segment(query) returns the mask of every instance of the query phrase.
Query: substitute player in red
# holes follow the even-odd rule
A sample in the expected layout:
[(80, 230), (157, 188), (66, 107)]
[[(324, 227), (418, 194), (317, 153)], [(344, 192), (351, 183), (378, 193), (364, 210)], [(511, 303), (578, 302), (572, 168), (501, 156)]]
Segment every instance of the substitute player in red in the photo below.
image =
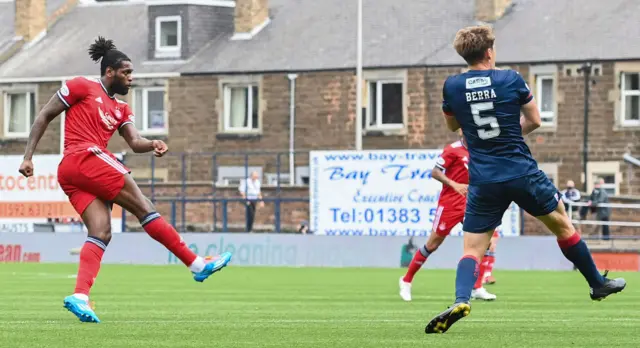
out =
[[(446, 146), (437, 161), (436, 166), (432, 172), (432, 177), (443, 184), (443, 188), (440, 194), (437, 211), (433, 225), (432, 231), (426, 244), (420, 247), (416, 252), (408, 268), (407, 272), (399, 281), (401, 299), (411, 301), (411, 288), (413, 277), (421, 268), (431, 254), (435, 252), (456, 225), (463, 222), (465, 210), (467, 189), (469, 180), (468, 169), (469, 155), (464, 138), (459, 131), (460, 140)], [(491, 301), (496, 299), (496, 295), (490, 293), (482, 286), (485, 279), (484, 273), (489, 264), (490, 258), (494, 257), (493, 249), (488, 249), (479, 268), (480, 275), (472, 291), (472, 298)], [(497, 239), (499, 233), (495, 232), (493, 240)]]
[(126, 103), (115, 98), (115, 94), (126, 95), (132, 83), (133, 66), (130, 59), (116, 48), (112, 41), (99, 37), (89, 48), (90, 57), (100, 64), (101, 78), (94, 81), (80, 77), (69, 80), (46, 104), (35, 119), (30, 134), (23, 161), (18, 171), (27, 177), (33, 176), (34, 170), (32, 156), (49, 123), (66, 109), (64, 155), (58, 169), (58, 182), (87, 227), (88, 237), (80, 253), (80, 262), (74, 294), (64, 299), (64, 307), (77, 316), (83, 322), (101, 322), (89, 304), (89, 292), (99, 272), (102, 257), (111, 239), (110, 209), (114, 202), (136, 216), (147, 233), (180, 259), (191, 271), (195, 280), (201, 282), (227, 265), (231, 258), (231, 253), (225, 253), (214, 259), (204, 259), (191, 251), (177, 232), (155, 209), (151, 203), (142, 193), (130, 175), (130, 170), (120, 163), (106, 148), (109, 140), (117, 129), (135, 153), (154, 152), (154, 156), (161, 157), (168, 151), (167, 145), (159, 140), (149, 140), (140, 136), (134, 125), (134, 116)]

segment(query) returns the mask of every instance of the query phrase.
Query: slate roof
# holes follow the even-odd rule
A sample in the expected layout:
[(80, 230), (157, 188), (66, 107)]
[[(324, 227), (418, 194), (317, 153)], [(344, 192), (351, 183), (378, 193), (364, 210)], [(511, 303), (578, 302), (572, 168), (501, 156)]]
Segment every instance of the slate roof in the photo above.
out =
[[(495, 23), (497, 59), (504, 63), (526, 62), (542, 62), (588, 60), (621, 60), (640, 59), (640, 23), (637, 15), (640, 11), (640, 1), (632, 0), (517, 0), (510, 13)], [(460, 61), (452, 47), (451, 45), (434, 56), (433, 63), (440, 64), (453, 64)]]
[[(356, 67), (357, 2), (340, 0), (307, 1), (303, 0), (270, 0), (272, 22), (249, 41), (233, 41), (223, 38), (198, 55), (181, 71), (188, 72), (221, 72), (287, 70), (312, 70)], [(363, 61), (365, 66), (403, 66), (429, 63), (431, 54), (450, 42), (457, 29), (473, 21), (472, 0), (392, 0), (365, 0), (363, 10)]]
[(136, 73), (172, 72), (177, 70), (180, 64), (144, 64), (147, 60), (147, 43), (148, 37), (147, 5), (141, 3), (104, 6), (80, 6), (73, 9), (59, 19), (48, 31), (47, 35), (32, 47), (16, 54), (0, 67), (0, 78), (6, 79), (11, 78), (52, 77), (86, 75), (99, 75), (99, 65), (92, 61), (87, 52), (88, 47), (100, 35), (113, 39), (118, 49), (123, 51), (132, 59)]
[[(148, 32), (146, 4), (136, 3), (98, 7), (77, 7), (58, 21), (43, 40), (30, 49), (20, 52), (0, 68), (0, 78), (97, 74), (98, 67), (89, 59), (85, 50), (98, 34), (114, 39), (117, 46), (132, 57), (137, 72), (228, 73), (352, 69), (356, 67), (356, 2), (343, 0), (269, 0), (271, 22), (251, 40), (231, 40), (231, 31), (209, 42), (200, 52), (183, 64), (146, 64)], [(513, 0), (514, 4), (508, 13), (495, 23), (499, 63), (640, 59), (640, 23), (635, 17), (640, 11), (640, 0)], [(464, 65), (451, 46), (456, 31), (462, 27), (477, 24), (474, 18), (474, 0), (366, 0), (363, 13), (364, 65), (369, 67)], [(0, 20), (5, 16), (4, 3), (0, 3)], [(0, 25), (0, 43), (4, 28)]]
[[(640, 22), (635, 18), (640, 11), (640, 0), (515, 0), (509, 12), (494, 24), (497, 40), (498, 59), (500, 63), (594, 60), (640, 59), (640, 45), (635, 44), (640, 38)], [(220, 40), (201, 53), (181, 70), (186, 73), (258, 71), (307, 70), (350, 68), (356, 67), (356, 37), (357, 9), (355, 1), (333, 0), (312, 1), (298, 0), (272, 0), (272, 22), (250, 41), (231, 41), (226, 38)], [(478, 24), (474, 17), (474, 0), (366, 0), (363, 12), (363, 63), (365, 67), (464, 65), (463, 61), (451, 47), (457, 30), (465, 26)]]
[(15, 35), (14, 32), (14, 2), (0, 2), (0, 54), (11, 45), (12, 42)]

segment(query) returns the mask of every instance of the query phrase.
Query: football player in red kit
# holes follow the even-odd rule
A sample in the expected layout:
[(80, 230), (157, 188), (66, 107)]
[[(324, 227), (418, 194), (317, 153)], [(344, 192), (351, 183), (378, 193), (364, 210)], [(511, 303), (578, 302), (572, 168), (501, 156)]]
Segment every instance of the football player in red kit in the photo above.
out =
[[(429, 256), (434, 253), (455, 226), (463, 221), (465, 211), (467, 188), (469, 180), (468, 169), (469, 155), (463, 135), (459, 132), (460, 140), (446, 146), (437, 161), (436, 166), (432, 172), (432, 177), (442, 183), (443, 187), (439, 197), (438, 206), (431, 234), (426, 244), (420, 247), (414, 256), (405, 275), (399, 281), (401, 299), (411, 302), (411, 287), (413, 278)], [(484, 273), (490, 259), (494, 255), (490, 248), (482, 261), (487, 261), (480, 264), (479, 269), (480, 274), (472, 292), (472, 298), (484, 300), (495, 300), (496, 296), (490, 293), (483, 287)], [(499, 233), (495, 232), (493, 241)]]
[(98, 274), (103, 254), (111, 238), (111, 207), (114, 202), (136, 216), (147, 233), (154, 239), (163, 245), (189, 268), (195, 281), (201, 282), (227, 265), (231, 258), (231, 253), (224, 253), (213, 259), (205, 259), (191, 251), (177, 232), (155, 209), (151, 203), (142, 193), (130, 175), (130, 171), (107, 150), (107, 143), (116, 129), (135, 153), (154, 152), (155, 156), (162, 157), (168, 150), (167, 145), (159, 140), (149, 140), (140, 136), (134, 125), (134, 117), (129, 106), (116, 98), (115, 94), (126, 95), (132, 83), (133, 66), (130, 59), (115, 47), (112, 41), (100, 37), (89, 47), (89, 54), (94, 61), (100, 61), (101, 78), (93, 80), (77, 77), (66, 82), (40, 111), (33, 124), (22, 163), (19, 172), (28, 178), (34, 174), (33, 154), (49, 123), (62, 112), (66, 111), (65, 127), (64, 154), (58, 169), (58, 182), (88, 229), (88, 236), (81, 250), (79, 267), (74, 293), (64, 299), (64, 307), (84, 322), (101, 322), (89, 304), (89, 292)]

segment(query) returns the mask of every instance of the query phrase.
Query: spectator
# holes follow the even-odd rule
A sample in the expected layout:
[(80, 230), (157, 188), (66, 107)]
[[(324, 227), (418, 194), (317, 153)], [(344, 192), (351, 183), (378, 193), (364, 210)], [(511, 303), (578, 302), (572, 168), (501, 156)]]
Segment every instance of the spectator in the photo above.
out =
[[(591, 194), (588, 204), (591, 208), (596, 210), (596, 216), (597, 220), (607, 223), (610, 219), (611, 212), (609, 207), (599, 206), (599, 205), (608, 203), (608, 195), (606, 191), (602, 186), (604, 183), (604, 179), (598, 178), (594, 185), (594, 189)], [(602, 225), (602, 235), (604, 240), (608, 240), (610, 232), (609, 230), (609, 226), (609, 224)]]
[(299, 224), (298, 229), (298, 231), (296, 232), (303, 234), (309, 234), (313, 233), (309, 230), (308, 222), (307, 221), (303, 221)]
[[(575, 184), (572, 180), (568, 180), (566, 184), (566, 189), (561, 192), (562, 196), (562, 200), (564, 203), (565, 209), (569, 215), (569, 205), (580, 201), (581, 197), (580, 191), (575, 188)], [(574, 220), (578, 212), (577, 207), (573, 206), (571, 210), (570, 218)]]
[(264, 206), (263, 198), (261, 192), (261, 183), (259, 179), (259, 174), (255, 171), (251, 173), (250, 178), (249, 178), (242, 181), (239, 187), (239, 191), (243, 199), (246, 200), (246, 226), (247, 232), (251, 232), (253, 229), (253, 225), (255, 217), (256, 208), (256, 204), (259, 200), (259, 208), (265, 207)]

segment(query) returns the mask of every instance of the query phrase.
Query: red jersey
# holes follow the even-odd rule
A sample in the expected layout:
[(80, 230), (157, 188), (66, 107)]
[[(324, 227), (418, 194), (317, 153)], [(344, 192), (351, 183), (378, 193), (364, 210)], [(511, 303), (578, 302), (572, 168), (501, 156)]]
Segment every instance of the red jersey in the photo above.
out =
[(57, 92), (57, 96), (67, 107), (65, 119), (65, 126), (64, 155), (80, 151), (84, 151), (93, 146), (97, 146), (105, 151), (109, 140), (116, 130), (129, 123), (134, 123), (134, 117), (127, 103), (110, 96), (100, 80), (91, 80), (81, 77), (76, 77), (66, 82)]
[[(468, 170), (469, 154), (467, 149), (460, 140), (445, 147), (441, 155), (436, 162), (436, 167), (440, 169), (445, 173), (446, 177), (455, 182), (465, 184), (469, 184), (469, 174)], [(452, 188), (444, 184), (439, 199), (439, 205), (442, 206), (458, 208), (464, 210), (466, 203), (466, 197), (459, 194)]]

